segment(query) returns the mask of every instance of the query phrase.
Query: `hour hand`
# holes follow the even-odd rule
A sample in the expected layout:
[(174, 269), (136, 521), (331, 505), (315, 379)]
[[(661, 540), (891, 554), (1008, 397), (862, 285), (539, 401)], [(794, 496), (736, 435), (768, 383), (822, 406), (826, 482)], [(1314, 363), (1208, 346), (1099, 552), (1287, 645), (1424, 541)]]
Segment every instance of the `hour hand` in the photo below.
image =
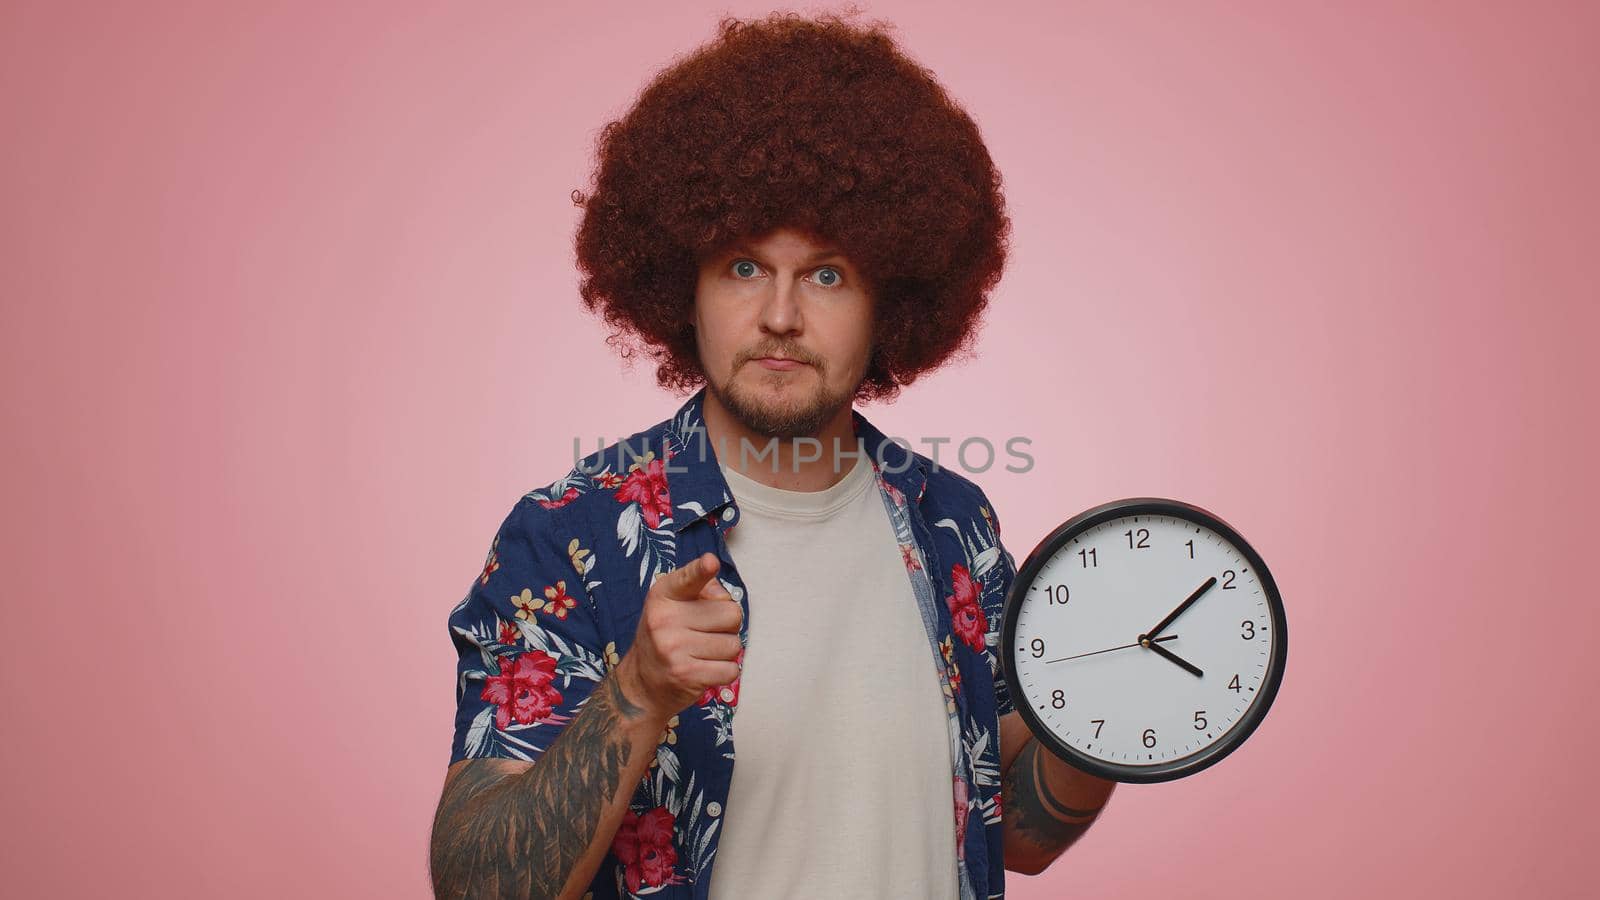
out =
[(1175, 664), (1188, 671), (1197, 677), (1203, 677), (1203, 671), (1159, 644), (1160, 638), (1152, 639), (1145, 635), (1141, 635), (1139, 643), (1164, 657)]

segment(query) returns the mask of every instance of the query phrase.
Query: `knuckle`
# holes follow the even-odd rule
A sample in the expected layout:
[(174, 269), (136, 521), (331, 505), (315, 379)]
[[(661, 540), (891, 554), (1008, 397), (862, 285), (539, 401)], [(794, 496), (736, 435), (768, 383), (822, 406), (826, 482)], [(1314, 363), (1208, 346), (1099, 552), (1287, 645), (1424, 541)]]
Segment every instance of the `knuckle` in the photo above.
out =
[(670, 617), (662, 607), (657, 607), (646, 610), (643, 619), (646, 629), (653, 633), (665, 631), (670, 625)]

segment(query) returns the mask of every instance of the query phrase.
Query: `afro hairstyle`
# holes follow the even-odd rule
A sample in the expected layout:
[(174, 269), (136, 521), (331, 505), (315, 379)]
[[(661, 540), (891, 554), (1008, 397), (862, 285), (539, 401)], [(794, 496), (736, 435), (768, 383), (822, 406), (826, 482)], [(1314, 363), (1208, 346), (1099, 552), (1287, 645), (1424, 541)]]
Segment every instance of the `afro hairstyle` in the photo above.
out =
[(659, 72), (620, 119), (607, 123), (598, 134), (592, 189), (571, 194), (583, 215), (574, 241), (583, 303), (610, 326), (608, 342), (628, 360), (641, 350), (655, 360), (659, 385), (682, 393), (705, 383), (691, 321), (700, 261), (739, 240), (788, 227), (832, 241), (864, 275), (875, 306), (872, 356), (856, 400), (890, 399), (905, 385), (971, 348), (981, 314), (1005, 264), (1010, 232), (1000, 177), (974, 122), (924, 68), (900, 51), (881, 22), (855, 26), (852, 11), (809, 18), (782, 12), (754, 21), (723, 18), (715, 39)]

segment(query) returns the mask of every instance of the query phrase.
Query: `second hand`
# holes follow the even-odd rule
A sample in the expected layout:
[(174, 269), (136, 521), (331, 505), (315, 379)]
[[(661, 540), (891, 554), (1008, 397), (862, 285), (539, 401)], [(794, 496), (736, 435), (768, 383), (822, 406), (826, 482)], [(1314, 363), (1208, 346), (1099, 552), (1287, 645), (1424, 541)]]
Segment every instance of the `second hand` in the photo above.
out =
[[(1055, 663), (1118, 650), (1142, 646), (1142, 644), (1137, 642), (1130, 644), (1081, 654), (1045, 661), (1045, 664)], [(1179, 635), (1173, 634), (1154, 638), (1152, 642), (1159, 642), (1172, 640), (1176, 639)]]

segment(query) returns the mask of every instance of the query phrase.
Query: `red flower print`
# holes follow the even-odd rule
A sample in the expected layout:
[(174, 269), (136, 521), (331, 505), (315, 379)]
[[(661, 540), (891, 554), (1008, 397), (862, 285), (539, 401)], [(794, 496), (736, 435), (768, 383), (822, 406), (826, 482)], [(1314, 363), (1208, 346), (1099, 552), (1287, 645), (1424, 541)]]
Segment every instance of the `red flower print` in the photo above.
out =
[(547, 586), (544, 590), (546, 601), (544, 611), (552, 613), (559, 619), (567, 618), (568, 611), (576, 607), (577, 603), (575, 599), (566, 593), (564, 579), (551, 586)]
[[(492, 573), (500, 568), (497, 556), (497, 550), (492, 549), (487, 559), (479, 580), (481, 585), (486, 585)], [(498, 537), (495, 542), (497, 547)]]
[(965, 856), (965, 835), (969, 814), (967, 782), (957, 776), (954, 780), (953, 789), (956, 845), (958, 853), (958, 858), (964, 860)]
[(671, 510), (667, 480), (664, 473), (662, 460), (654, 459), (642, 466), (636, 464), (614, 496), (621, 503), (636, 502), (640, 504), (641, 512), (648, 527), (657, 528), (663, 518), (670, 518)]
[(673, 815), (664, 807), (657, 807), (640, 815), (628, 810), (613, 840), (612, 853), (624, 864), (626, 884), (630, 892), (637, 893), (643, 885), (658, 886), (666, 883), (671, 879), (676, 861), (676, 852), (672, 841), (675, 822)]
[(569, 487), (560, 497), (554, 500), (546, 500), (542, 499), (538, 500), (539, 505), (546, 509), (555, 509), (566, 505), (573, 501), (578, 495), (576, 488)]
[(556, 667), (556, 659), (541, 650), (530, 650), (519, 655), (513, 660), (502, 663), (500, 675), (488, 676), (479, 698), (497, 704), (496, 724), (499, 729), (506, 729), (513, 720), (522, 725), (532, 724), (550, 715), (555, 705), (561, 702), (563, 696), (552, 684)]
[(900, 548), (902, 555), (904, 564), (908, 572), (920, 570), (922, 566), (912, 545), (908, 544), (901, 544)]
[(905, 504), (904, 495), (900, 490), (880, 477), (879, 482), (882, 487), (890, 496), (892, 500), (897, 507), (903, 507)]
[(594, 478), (596, 484), (601, 487), (607, 489), (614, 489), (623, 484), (624, 480), (621, 476), (608, 470), (601, 473)]
[(961, 677), (959, 666), (955, 660), (951, 641), (948, 635), (940, 644), (940, 650), (947, 668), (950, 688), (952, 692), (959, 692), (961, 685)]
[(978, 603), (978, 586), (970, 576), (966, 567), (956, 563), (952, 568), (953, 594), (946, 599), (952, 618), (952, 627), (958, 637), (973, 650), (981, 652), (984, 648), (987, 629), (986, 617)]
[(498, 633), (500, 643), (507, 644), (512, 644), (516, 642), (520, 639), (520, 633), (517, 627), (512, 623), (500, 619)]

